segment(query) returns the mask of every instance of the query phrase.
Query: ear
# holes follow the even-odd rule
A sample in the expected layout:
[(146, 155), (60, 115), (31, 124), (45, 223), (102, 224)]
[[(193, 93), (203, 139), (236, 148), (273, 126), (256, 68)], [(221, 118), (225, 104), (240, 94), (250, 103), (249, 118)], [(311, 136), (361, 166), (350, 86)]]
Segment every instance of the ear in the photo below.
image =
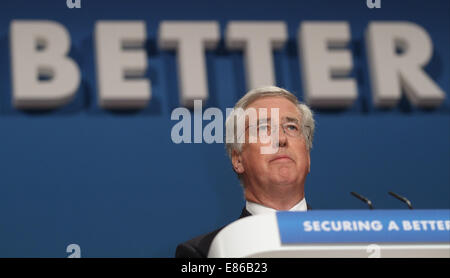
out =
[(310, 157), (310, 153), (308, 151), (308, 173), (310, 173), (311, 163)]
[(239, 153), (235, 150), (233, 150), (232, 155), (232, 161), (233, 169), (237, 174), (241, 174), (244, 173), (245, 170), (242, 161), (242, 157), (240, 153)]

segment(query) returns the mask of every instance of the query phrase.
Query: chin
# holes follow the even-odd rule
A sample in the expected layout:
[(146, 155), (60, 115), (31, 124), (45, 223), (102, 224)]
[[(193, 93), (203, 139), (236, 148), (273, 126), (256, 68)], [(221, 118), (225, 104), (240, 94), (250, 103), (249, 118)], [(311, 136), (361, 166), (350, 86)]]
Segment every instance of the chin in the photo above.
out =
[(293, 176), (295, 175), (283, 176), (278, 175), (272, 179), (274, 183), (282, 185), (286, 184), (287, 185), (294, 183), (297, 181), (297, 177)]

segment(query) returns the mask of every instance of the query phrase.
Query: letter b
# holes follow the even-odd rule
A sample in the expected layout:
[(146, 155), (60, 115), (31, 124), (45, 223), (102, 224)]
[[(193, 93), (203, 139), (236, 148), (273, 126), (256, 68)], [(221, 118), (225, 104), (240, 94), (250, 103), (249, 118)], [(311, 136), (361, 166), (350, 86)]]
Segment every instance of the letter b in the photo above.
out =
[[(38, 20), (29, 21), (25, 20), (12, 20), (10, 27), (11, 58), (13, 86), (13, 103), (16, 108), (23, 109), (30, 109), (41, 108), (45, 109), (56, 108), (66, 104), (74, 97), (79, 85), (81, 78), (80, 70), (75, 62), (68, 55), (70, 48), (70, 35), (64, 26), (54, 21)], [(49, 80), (42, 80), (38, 77), (44, 77)], [(36, 48), (40, 45), (41, 49)]]

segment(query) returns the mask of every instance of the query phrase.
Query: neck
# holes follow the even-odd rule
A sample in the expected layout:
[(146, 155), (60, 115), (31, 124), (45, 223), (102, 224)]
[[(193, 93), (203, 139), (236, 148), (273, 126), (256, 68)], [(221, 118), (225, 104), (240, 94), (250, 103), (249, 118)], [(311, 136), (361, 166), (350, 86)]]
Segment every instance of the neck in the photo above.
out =
[(271, 190), (265, 191), (260, 188), (256, 190), (251, 186), (245, 187), (245, 196), (246, 200), (266, 206), (272, 208), (276, 210), (289, 210), (298, 203), (304, 198), (304, 194), (303, 185), (301, 186), (296, 185), (296, 186), (283, 185), (281, 186), (270, 186)]

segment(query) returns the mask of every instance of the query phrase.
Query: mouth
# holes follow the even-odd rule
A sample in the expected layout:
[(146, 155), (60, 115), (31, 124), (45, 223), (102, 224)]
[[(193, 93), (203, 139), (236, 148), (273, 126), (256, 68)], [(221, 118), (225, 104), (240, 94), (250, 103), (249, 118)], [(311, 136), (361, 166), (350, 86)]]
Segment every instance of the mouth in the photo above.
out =
[(290, 161), (294, 161), (287, 155), (279, 155), (275, 157), (268, 162), (277, 162)]

